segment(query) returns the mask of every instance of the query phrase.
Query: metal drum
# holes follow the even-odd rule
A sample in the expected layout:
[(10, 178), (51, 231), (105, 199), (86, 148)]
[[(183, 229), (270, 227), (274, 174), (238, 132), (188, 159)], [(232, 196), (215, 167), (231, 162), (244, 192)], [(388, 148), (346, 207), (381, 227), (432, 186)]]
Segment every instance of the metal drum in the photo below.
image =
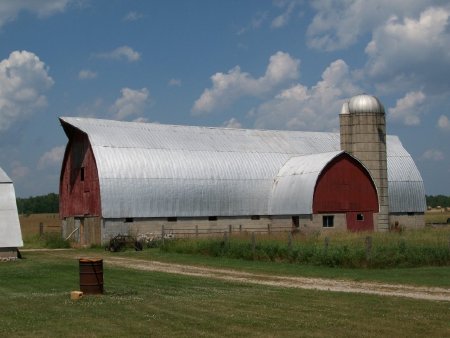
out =
[(104, 290), (103, 287), (103, 259), (94, 259), (80, 258), (79, 261), (80, 287), (80, 290), (85, 294), (102, 294)]

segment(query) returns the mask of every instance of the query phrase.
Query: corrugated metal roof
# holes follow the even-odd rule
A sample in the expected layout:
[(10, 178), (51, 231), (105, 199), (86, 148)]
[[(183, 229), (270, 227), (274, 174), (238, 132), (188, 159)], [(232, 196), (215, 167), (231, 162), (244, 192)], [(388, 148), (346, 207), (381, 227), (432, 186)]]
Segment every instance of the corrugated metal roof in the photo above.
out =
[(274, 181), (271, 195), (269, 203), (269, 214), (275, 215), (310, 214), (312, 213), (314, 191), (319, 176), (328, 163), (343, 152), (341, 151), (337, 152), (323, 153), (294, 157), (291, 157), (280, 169)]
[[(96, 160), (100, 182), (102, 213), (105, 218), (138, 217), (200, 216), (269, 215), (269, 202), (274, 181), (283, 165), (291, 158), (295, 157), (340, 151), (339, 133), (235, 129), (165, 125), (159, 124), (124, 122), (84, 118), (61, 117), (64, 129), (71, 125), (88, 135)], [(413, 160), (395, 136), (387, 136), (389, 186), (404, 177), (402, 173), (406, 170), (410, 172), (413, 178), (422, 181)], [(404, 204), (394, 204), (398, 209), (389, 208), (392, 213), (413, 209), (418, 212), (425, 210), (421, 203), (405, 200)], [(394, 189), (393, 193), (401, 196), (390, 196), (400, 202), (405, 191)], [(297, 198), (298, 190), (294, 194), (290, 198)], [(397, 161), (401, 161), (402, 167), (396, 166)]]
[(20, 226), (17, 209), (15, 193), (13, 185), (10, 179), (0, 167), (0, 247), (19, 247), (23, 246)]
[(423, 180), (411, 156), (403, 147), (397, 136), (389, 136), (387, 139), (388, 182), (389, 208), (391, 212), (424, 212), (426, 208), (425, 189)]

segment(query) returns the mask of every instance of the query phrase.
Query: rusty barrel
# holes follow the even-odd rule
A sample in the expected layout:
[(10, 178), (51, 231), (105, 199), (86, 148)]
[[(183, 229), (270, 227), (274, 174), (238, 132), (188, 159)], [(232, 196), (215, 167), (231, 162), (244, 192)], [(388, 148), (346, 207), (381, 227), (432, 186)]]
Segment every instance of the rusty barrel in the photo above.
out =
[(103, 287), (103, 259), (96, 259), (81, 258), (79, 261), (80, 288), (80, 290), (85, 294), (102, 294), (104, 290)]

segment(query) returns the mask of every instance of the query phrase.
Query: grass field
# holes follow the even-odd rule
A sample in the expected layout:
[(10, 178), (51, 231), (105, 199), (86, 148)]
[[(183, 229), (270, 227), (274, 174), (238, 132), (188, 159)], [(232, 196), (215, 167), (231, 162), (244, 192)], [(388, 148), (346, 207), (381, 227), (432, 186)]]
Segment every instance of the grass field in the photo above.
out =
[(450, 211), (446, 211), (443, 209), (439, 210), (427, 211), (425, 214), (425, 222), (428, 224), (436, 223), (445, 224), (450, 217)]
[[(26, 259), (0, 264), (0, 336), (11, 337), (78, 337), (195, 336), (306, 337), (359, 337), (364, 336), (427, 337), (442, 337), (450, 335), (450, 306), (449, 302), (421, 301), (391, 297), (299, 290), (219, 281), (203, 278), (108, 267), (104, 266), (104, 275), (106, 294), (102, 296), (88, 296), (78, 301), (70, 301), (69, 292), (78, 289), (78, 261), (73, 257), (100, 254), (112, 255), (96, 250), (73, 251), (72, 257), (58, 257), (48, 253), (31, 252), (24, 253)], [(119, 254), (144, 259), (151, 259), (162, 255), (153, 249), (139, 253), (131, 251)], [(252, 269), (246, 265), (252, 263), (253, 269), (266, 270), (271, 262), (245, 262), (241, 269)], [(168, 255), (165, 259), (176, 260), (176, 255)], [(180, 255), (178, 260), (195, 259)], [(216, 264), (234, 264), (216, 260)]]

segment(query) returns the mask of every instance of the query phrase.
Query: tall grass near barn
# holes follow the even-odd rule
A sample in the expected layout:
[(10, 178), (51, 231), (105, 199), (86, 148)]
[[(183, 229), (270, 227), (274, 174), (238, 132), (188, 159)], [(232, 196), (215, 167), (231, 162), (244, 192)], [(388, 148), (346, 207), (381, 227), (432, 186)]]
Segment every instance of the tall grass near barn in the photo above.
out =
[(217, 257), (235, 258), (249, 260), (275, 261), (335, 267), (363, 268), (438, 266), (450, 265), (450, 228), (437, 229), (431, 228), (424, 229), (404, 231), (400, 233), (393, 232), (379, 233), (351, 233), (347, 232), (331, 233), (322, 232), (308, 235), (300, 234), (293, 235), (287, 234), (259, 235), (251, 234), (244, 234), (233, 236), (225, 235), (219, 238), (189, 239), (179, 239), (165, 242), (161, 249), (167, 252), (207, 255)]

